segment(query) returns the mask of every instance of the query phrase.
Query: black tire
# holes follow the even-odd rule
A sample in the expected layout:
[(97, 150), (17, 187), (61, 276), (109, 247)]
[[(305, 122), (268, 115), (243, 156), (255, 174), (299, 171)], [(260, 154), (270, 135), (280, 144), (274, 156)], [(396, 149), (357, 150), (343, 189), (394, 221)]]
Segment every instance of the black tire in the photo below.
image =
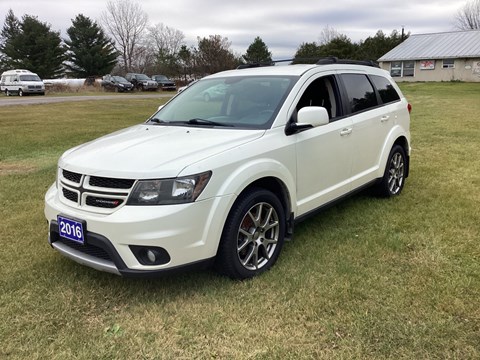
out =
[(406, 173), (407, 161), (404, 149), (399, 145), (394, 145), (391, 150), (389, 155), (383, 177), (381, 181), (377, 186), (377, 194), (383, 197), (391, 197), (399, 195), (403, 189), (406, 177)]
[(11, 95), (9, 90), (7, 89), (5, 89), (5, 94), (6, 96), (10, 96)]
[(270, 191), (259, 188), (252, 188), (240, 196), (233, 206), (227, 218), (223, 231), (216, 259), (215, 267), (218, 272), (234, 279), (242, 280), (256, 276), (264, 272), (274, 265), (283, 247), (285, 231), (285, 218), (283, 206), (276, 196)]
[(18, 95), (21, 96), (25, 95), (24, 94), (22, 89), (19, 89), (18, 91)]

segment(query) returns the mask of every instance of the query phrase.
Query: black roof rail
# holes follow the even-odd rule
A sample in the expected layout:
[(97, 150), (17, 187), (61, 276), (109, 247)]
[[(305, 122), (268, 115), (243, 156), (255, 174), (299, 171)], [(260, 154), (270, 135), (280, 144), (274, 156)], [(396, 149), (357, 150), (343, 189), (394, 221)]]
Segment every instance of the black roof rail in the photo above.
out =
[(332, 56), (321, 58), (322, 59), (314, 58), (305, 58), (274, 60), (270, 62), (258, 63), (248, 63), (239, 65), (236, 69), (243, 69), (260, 67), (269, 66), (273, 66), (277, 63), (282, 62), (291, 62), (296, 61), (299, 65), (298, 61), (309, 61), (307, 62), (318, 60), (314, 63), (317, 65), (340, 64), (347, 64), (360, 65), (374, 67), (380, 67), (376, 61), (370, 60), (358, 60), (342, 59)]
[(274, 62), (270, 62), (266, 63), (253, 63), (241, 64), (235, 69), (243, 69), (260, 67), (269, 66), (273, 66), (274, 64)]
[(343, 59), (339, 59), (336, 57), (332, 56), (320, 59), (316, 62), (317, 65), (338, 64), (346, 64), (361, 65), (375, 67), (379, 68), (379, 67), (378, 63), (372, 60), (357, 60)]

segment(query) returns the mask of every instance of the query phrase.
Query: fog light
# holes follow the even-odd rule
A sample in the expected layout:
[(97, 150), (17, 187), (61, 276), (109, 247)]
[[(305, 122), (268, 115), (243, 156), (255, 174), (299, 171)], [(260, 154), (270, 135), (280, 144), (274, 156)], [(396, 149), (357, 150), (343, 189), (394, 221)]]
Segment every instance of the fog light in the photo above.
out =
[(152, 263), (155, 263), (156, 259), (156, 257), (155, 253), (151, 250), (147, 250), (147, 256), (148, 260)]
[(151, 266), (156, 265), (162, 265), (170, 262), (170, 257), (167, 251), (160, 247), (141, 246), (135, 245), (129, 245), (131, 250), (140, 264), (145, 265)]

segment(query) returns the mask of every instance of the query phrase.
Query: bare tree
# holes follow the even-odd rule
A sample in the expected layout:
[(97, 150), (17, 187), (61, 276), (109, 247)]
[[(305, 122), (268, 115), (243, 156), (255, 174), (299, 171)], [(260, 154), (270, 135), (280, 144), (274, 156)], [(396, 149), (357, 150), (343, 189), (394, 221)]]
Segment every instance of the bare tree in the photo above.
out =
[(149, 38), (149, 42), (153, 43), (156, 52), (162, 56), (176, 56), (184, 43), (185, 36), (183, 32), (179, 30), (166, 26), (162, 23), (158, 23), (148, 29), (149, 33), (148, 38)]
[(455, 20), (455, 25), (457, 29), (464, 30), (469, 30), (480, 29), (480, 0), (471, 0), (464, 5), (457, 13)]
[(329, 43), (333, 40), (341, 37), (342, 35), (335, 29), (334, 28), (327, 25), (327, 26), (323, 28), (319, 36), (319, 44), (317, 45), (325, 45)]
[(107, 10), (101, 14), (101, 20), (108, 32), (114, 38), (116, 48), (121, 54), (124, 70), (126, 72), (130, 71), (133, 67), (135, 63), (135, 58), (140, 53), (144, 54), (139, 48), (141, 47), (148, 21), (148, 16), (138, 3), (132, 0), (111, 0), (107, 2)]

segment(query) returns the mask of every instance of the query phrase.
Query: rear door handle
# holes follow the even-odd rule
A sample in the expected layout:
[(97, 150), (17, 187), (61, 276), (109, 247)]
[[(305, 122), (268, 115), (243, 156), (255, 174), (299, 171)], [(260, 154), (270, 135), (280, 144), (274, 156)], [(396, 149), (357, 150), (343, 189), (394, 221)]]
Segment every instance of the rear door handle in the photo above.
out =
[(382, 121), (380, 122), (385, 122), (389, 120), (390, 116), (386, 115), (384, 116), (382, 116), (380, 120)]
[(352, 128), (345, 128), (341, 130), (340, 134), (341, 136), (345, 136), (351, 134), (352, 130)]

